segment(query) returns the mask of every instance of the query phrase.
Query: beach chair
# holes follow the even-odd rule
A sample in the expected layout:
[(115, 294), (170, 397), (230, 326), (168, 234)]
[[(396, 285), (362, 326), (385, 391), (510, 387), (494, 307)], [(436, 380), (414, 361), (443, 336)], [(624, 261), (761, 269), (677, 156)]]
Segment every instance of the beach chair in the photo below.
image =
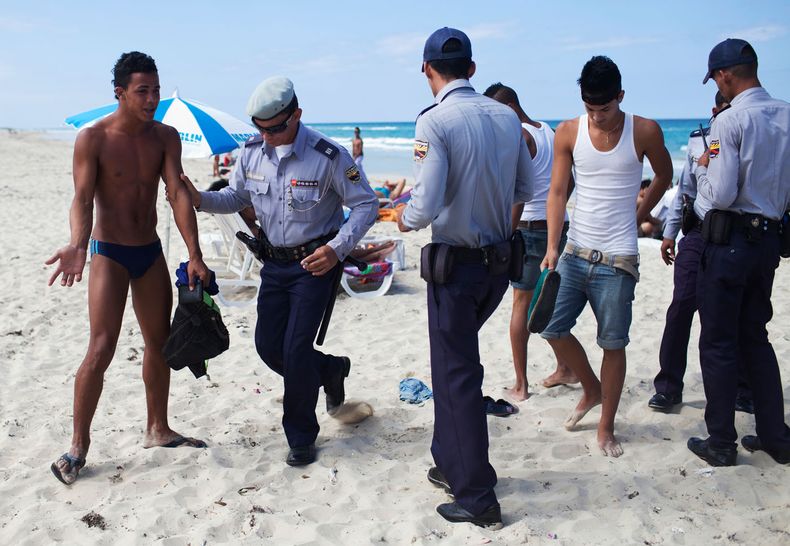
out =
[(367, 247), (381, 244), (391, 241), (395, 241), (395, 246), (386, 257), (384, 261), (372, 262), (365, 271), (361, 272), (354, 266), (345, 267), (341, 279), (341, 285), (348, 296), (364, 299), (372, 299), (386, 294), (391, 285), (396, 271), (405, 269), (405, 248), (403, 239), (397, 238), (367, 236), (361, 239), (358, 247)]
[[(220, 289), (217, 299), (225, 306), (241, 307), (257, 303), (257, 295), (260, 284), (259, 268), (260, 264), (249, 249), (235, 237), (236, 232), (241, 231), (251, 236), (251, 231), (237, 212), (232, 214), (215, 214), (211, 215), (218, 227), (224, 244), (224, 249), (220, 252), (225, 255), (224, 264), (215, 271), (217, 275), (217, 283)], [(238, 298), (229, 299), (228, 295), (238, 295)]]

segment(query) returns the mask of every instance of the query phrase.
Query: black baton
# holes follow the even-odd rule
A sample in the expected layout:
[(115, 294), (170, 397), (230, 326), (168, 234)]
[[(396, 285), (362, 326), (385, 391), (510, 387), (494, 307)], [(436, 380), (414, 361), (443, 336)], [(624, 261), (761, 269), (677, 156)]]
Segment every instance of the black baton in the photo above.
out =
[[(329, 300), (323, 314), (322, 321), (317, 335), (316, 342), (317, 345), (323, 345), (331, 318), (337, 294), (343, 274), (343, 263), (339, 263), (332, 284), (332, 289)], [(352, 257), (348, 256), (344, 261), (354, 265), (361, 272), (367, 268), (368, 264)]]

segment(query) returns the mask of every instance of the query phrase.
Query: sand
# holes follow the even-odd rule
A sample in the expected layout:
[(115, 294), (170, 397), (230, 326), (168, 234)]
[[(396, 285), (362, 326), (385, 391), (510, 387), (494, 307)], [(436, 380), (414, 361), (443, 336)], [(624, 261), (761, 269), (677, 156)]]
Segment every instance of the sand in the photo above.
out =
[[(737, 467), (710, 469), (685, 448), (688, 436), (705, 435), (703, 413), (705, 404), (695, 340), (690, 353), (684, 404), (678, 414), (662, 415), (648, 409), (665, 311), (671, 296), (672, 270), (660, 261), (657, 243), (642, 240), (642, 280), (637, 286), (626, 382), (616, 428), (626, 453), (616, 461), (599, 455), (594, 436), (600, 408), (593, 410), (573, 433), (561, 426), (580, 395), (579, 387), (542, 388), (539, 381), (554, 368), (550, 351), (543, 339), (531, 339), (528, 375), (533, 396), (520, 405), (520, 414), (507, 418), (489, 418), (491, 460), (499, 475), (497, 490), (506, 527), (497, 532), (444, 522), (433, 509), (448, 498), (424, 478), (431, 464), (432, 402), (412, 406), (398, 400), (398, 380), (412, 375), (430, 384), (425, 287), (416, 267), (420, 247), (429, 240), (428, 230), (404, 235), (408, 269), (398, 272), (388, 294), (370, 302), (339, 295), (325, 347), (328, 352), (350, 355), (354, 365), (346, 387), (350, 399), (372, 405), (375, 414), (358, 424), (344, 424), (326, 415), (319, 398), (319, 461), (305, 468), (289, 468), (283, 463), (287, 448), (280, 424), (282, 383), (257, 357), (253, 343), (255, 307), (224, 309), (232, 348), (210, 363), (210, 379), (195, 380), (186, 369), (171, 376), (170, 418), (173, 429), (208, 440), (208, 450), (141, 448), (146, 410), (141, 376), (142, 340), (130, 303), (94, 422), (88, 464), (75, 485), (67, 488), (53, 477), (48, 467), (70, 444), (73, 380), (87, 344), (87, 280), (70, 289), (45, 286), (50, 273), (42, 262), (68, 240), (68, 209), (72, 197), (71, 142), (43, 139), (39, 133), (0, 133), (0, 150), (4, 165), (0, 175), (2, 231), (0, 273), (0, 354), (4, 378), (0, 383), (0, 544), (214, 544), (218, 543), (441, 544), (706, 544), (710, 543), (789, 544), (790, 472), (763, 453), (740, 452)], [(480, 333), (481, 356), (486, 368), (484, 392), (498, 398), (513, 379), (507, 330), (512, 300), (510, 292)], [(790, 262), (782, 261), (774, 287), (774, 318), (768, 328), (786, 379), (790, 373)], [(597, 370), (602, 352), (595, 346), (595, 322), (588, 308), (575, 330)], [(184, 170), (201, 185), (210, 181), (210, 160), (187, 160)], [(169, 255), (171, 265), (184, 255), (184, 247), (173, 226)], [(740, 434), (754, 433), (753, 417), (737, 413), (736, 422)], [(394, 223), (375, 225), (373, 235), (397, 235)], [(198, 222), (203, 233), (217, 231), (211, 219), (202, 214)], [(159, 202), (163, 235), (168, 206)], [(786, 408), (790, 389), (784, 381)]]

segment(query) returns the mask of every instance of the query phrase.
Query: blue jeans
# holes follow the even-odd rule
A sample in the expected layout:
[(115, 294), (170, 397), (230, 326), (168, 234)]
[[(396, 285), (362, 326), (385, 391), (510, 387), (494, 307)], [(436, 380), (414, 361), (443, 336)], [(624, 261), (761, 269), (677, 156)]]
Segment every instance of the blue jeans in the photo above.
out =
[[(541, 273), (540, 266), (546, 254), (547, 248), (547, 230), (528, 230), (519, 228), (523, 238), (525, 251), (523, 272), (520, 281), (511, 281), (511, 287), (518, 289), (528, 291), (534, 290)], [(564, 248), (566, 241), (566, 236), (567, 228), (564, 228), (558, 248)]]
[(628, 335), (632, 317), (632, 308), (636, 279), (631, 274), (606, 263), (592, 263), (580, 257), (564, 252), (559, 260), (557, 270), (562, 278), (552, 319), (541, 335), (544, 339), (554, 339), (568, 336), (588, 301), (597, 320), (597, 343), (602, 349), (613, 350), (625, 348), (630, 341)]

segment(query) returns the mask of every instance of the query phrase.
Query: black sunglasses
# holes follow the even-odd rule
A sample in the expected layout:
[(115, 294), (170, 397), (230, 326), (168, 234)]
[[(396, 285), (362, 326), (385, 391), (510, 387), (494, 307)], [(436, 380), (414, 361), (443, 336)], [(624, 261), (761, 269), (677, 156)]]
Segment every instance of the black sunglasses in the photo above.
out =
[(263, 133), (272, 135), (281, 133), (288, 129), (289, 123), (293, 115), (292, 111), (288, 118), (282, 123), (273, 126), (267, 127), (263, 127), (259, 125), (253, 117), (252, 122), (259, 131)]

